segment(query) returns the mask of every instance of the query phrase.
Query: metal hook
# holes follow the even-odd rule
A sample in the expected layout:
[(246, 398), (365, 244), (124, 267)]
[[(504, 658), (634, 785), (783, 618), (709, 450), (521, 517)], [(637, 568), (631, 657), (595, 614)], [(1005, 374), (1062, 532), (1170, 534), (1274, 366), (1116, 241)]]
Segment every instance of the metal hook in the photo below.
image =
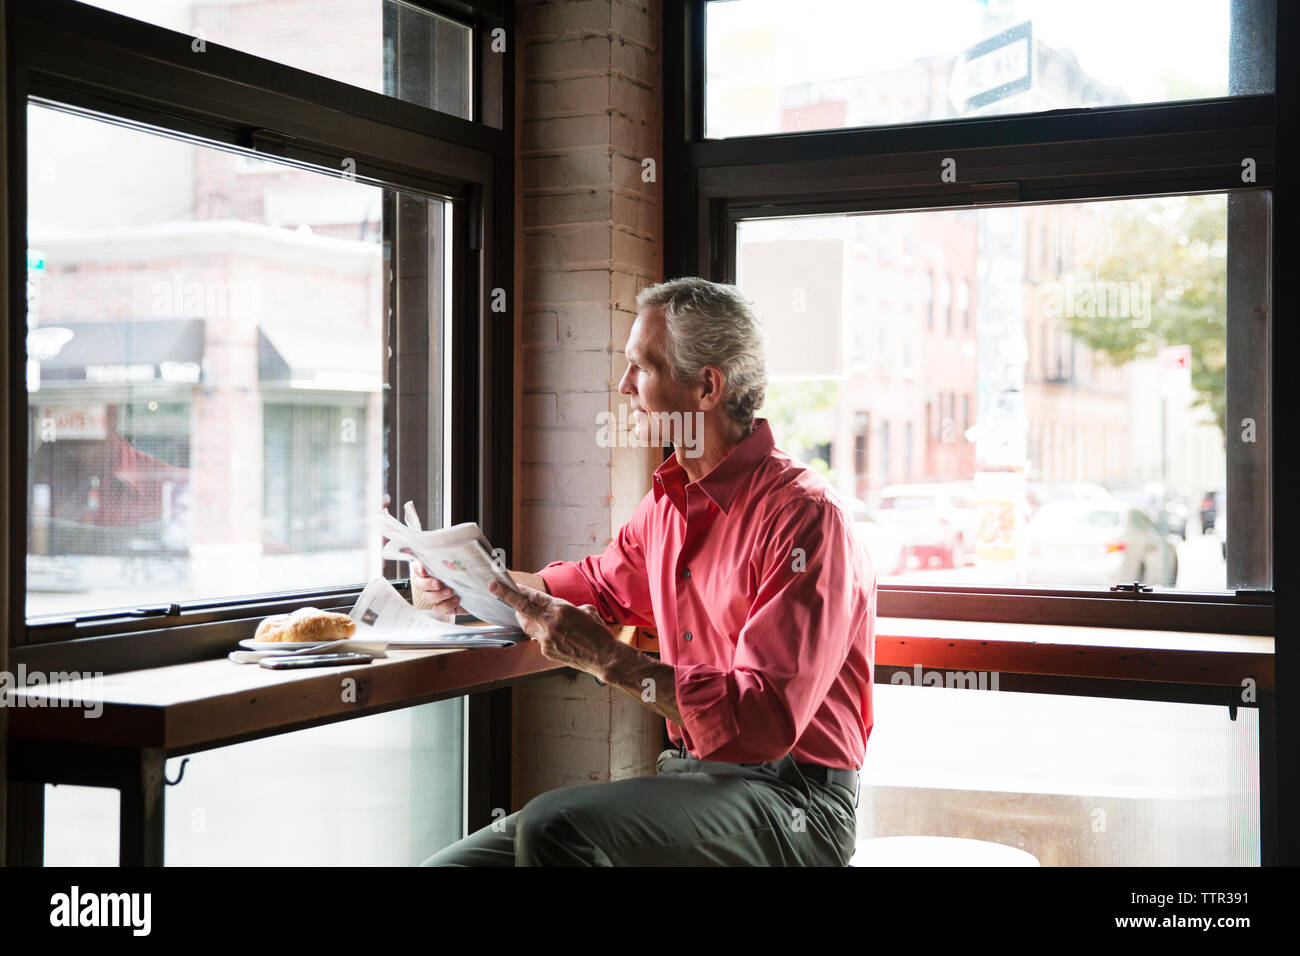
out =
[(183, 757), (177, 776), (175, 780), (168, 779), (164, 770), (164, 781), (167, 786), (176, 786), (182, 781), (186, 766), (189, 761), (189, 757)]

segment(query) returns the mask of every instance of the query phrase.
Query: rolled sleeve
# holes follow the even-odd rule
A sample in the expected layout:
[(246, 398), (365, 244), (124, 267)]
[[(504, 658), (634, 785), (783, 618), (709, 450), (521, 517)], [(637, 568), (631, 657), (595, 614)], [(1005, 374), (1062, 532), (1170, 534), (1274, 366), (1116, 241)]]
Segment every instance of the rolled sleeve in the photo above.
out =
[(676, 665), (675, 687), (688, 749), (701, 758), (731, 762), (765, 762), (781, 758), (792, 749), (817, 712), (847, 658), (851, 646), (854, 622), (862, 607), (854, 541), (839, 508), (823, 501), (810, 501), (772, 532), (755, 601), (739, 635), (731, 668), (699, 664)]

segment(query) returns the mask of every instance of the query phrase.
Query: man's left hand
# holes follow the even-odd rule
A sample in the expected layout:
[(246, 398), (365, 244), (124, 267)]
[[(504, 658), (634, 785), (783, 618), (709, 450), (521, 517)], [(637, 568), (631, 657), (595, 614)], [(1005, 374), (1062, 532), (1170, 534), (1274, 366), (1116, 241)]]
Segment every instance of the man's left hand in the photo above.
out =
[(517, 583), (518, 592), (513, 592), (494, 581), (489, 588), (493, 594), (511, 606), (524, 633), (538, 642), (541, 652), (547, 659), (576, 668), (599, 678), (606, 673), (621, 646), (593, 605), (576, 606), (568, 601)]

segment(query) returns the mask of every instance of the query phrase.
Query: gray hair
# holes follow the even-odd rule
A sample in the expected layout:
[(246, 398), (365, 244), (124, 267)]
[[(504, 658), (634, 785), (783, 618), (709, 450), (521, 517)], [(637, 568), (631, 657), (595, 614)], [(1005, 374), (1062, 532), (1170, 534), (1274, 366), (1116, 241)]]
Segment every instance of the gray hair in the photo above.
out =
[(767, 383), (764, 341), (761, 322), (749, 301), (732, 285), (715, 283), (696, 276), (671, 280), (647, 287), (636, 297), (638, 310), (663, 307), (666, 325), (665, 357), (674, 380), (687, 385), (697, 382), (706, 366), (719, 367), (725, 378), (722, 405), (731, 419), (746, 427), (751, 424), (756, 411), (763, 405)]

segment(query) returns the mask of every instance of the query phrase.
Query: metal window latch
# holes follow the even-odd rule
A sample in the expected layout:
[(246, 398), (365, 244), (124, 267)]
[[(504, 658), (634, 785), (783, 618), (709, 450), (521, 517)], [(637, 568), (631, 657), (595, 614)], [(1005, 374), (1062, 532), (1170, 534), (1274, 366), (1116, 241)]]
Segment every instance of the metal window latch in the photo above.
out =
[(167, 605), (162, 605), (138, 607), (128, 612), (128, 616), (144, 617), (149, 616), (179, 616), (181, 612), (180, 604), (172, 603)]
[(1139, 597), (1142, 593), (1149, 593), (1154, 589), (1149, 586), (1144, 586), (1139, 582), (1136, 581), (1131, 584), (1124, 584), (1112, 586), (1108, 589), (1113, 592), (1132, 592), (1135, 598)]

